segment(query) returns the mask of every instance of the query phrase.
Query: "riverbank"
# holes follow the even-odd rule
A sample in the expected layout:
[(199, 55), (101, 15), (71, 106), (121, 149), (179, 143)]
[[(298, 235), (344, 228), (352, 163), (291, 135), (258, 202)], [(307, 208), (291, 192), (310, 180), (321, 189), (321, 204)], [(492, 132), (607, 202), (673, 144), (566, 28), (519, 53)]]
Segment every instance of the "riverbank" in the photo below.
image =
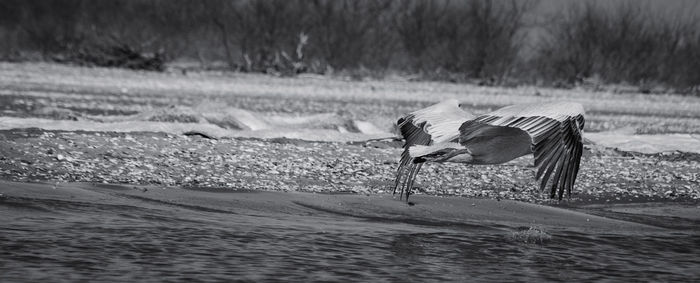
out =
[[(697, 216), (700, 206), (688, 203), (682, 204), (676, 203), (636, 204), (646, 209), (631, 210), (629, 205), (611, 205), (607, 208), (586, 204), (562, 208), (514, 201), (477, 198), (414, 196), (413, 205), (407, 205), (388, 194), (316, 193), (298, 192), (270, 192), (240, 189), (216, 189), (205, 187), (170, 187), (121, 185), (90, 183), (23, 183), (0, 181), (0, 204), (11, 208), (13, 202), (30, 199), (88, 204), (175, 210), (184, 210), (252, 216), (259, 214), (290, 215), (310, 217), (336, 216), (363, 219), (367, 221), (433, 226), (451, 226), (472, 228), (517, 230), (518, 228), (536, 226), (551, 230), (585, 231), (595, 233), (609, 233), (613, 229), (618, 233), (644, 232), (649, 233), (662, 232), (669, 228), (676, 230), (693, 230), (700, 220)], [(593, 215), (605, 212), (622, 212), (640, 217), (633, 221), (616, 219), (621, 217), (604, 217)], [(672, 217), (685, 220), (673, 226), (657, 226), (653, 218)], [(664, 215), (652, 212), (663, 206)], [(587, 209), (590, 213), (579, 212)]]
[[(498, 88), (459, 84), (397, 81), (345, 81), (315, 76), (289, 78), (244, 74), (208, 72), (194, 73), (156, 73), (100, 68), (84, 68), (50, 64), (22, 63), (0, 63), (0, 178), (20, 182), (78, 182), (310, 192), (353, 192), (359, 194), (378, 194), (391, 192), (402, 141), (396, 140), (393, 125), (400, 116), (444, 99), (454, 98), (462, 102), (464, 110), (478, 115), (511, 104), (567, 100), (581, 103), (586, 110), (586, 133), (592, 138), (586, 141), (580, 172), (570, 202), (642, 202), (662, 200), (693, 201), (700, 198), (699, 158), (697, 136), (700, 130), (700, 98), (674, 95), (619, 94), (578, 90), (544, 89), (531, 87)], [(467, 166), (452, 164), (424, 166), (417, 179), (416, 194), (447, 196), (483, 197), (538, 202), (548, 202), (536, 189), (531, 158), (525, 157), (501, 166)]]
[[(209, 139), (204, 137), (145, 132), (120, 133), (112, 132), (48, 131), (32, 128), (0, 131), (0, 178), (20, 182), (87, 182), (123, 184), (220, 188), (252, 190), (318, 192), (351, 192), (359, 194), (378, 194), (391, 192), (401, 148), (401, 141), (385, 140), (365, 142), (318, 142), (281, 138), (268, 139), (240, 138)], [(693, 201), (700, 198), (697, 174), (697, 162), (680, 153), (654, 154), (632, 154), (589, 145), (583, 157), (579, 177), (570, 202), (641, 202), (661, 200)], [(538, 202), (547, 202), (546, 197), (537, 193), (531, 157), (523, 157), (504, 165), (494, 166), (466, 166), (458, 164), (429, 164), (421, 171), (415, 190), (417, 194), (449, 196), (482, 197)]]

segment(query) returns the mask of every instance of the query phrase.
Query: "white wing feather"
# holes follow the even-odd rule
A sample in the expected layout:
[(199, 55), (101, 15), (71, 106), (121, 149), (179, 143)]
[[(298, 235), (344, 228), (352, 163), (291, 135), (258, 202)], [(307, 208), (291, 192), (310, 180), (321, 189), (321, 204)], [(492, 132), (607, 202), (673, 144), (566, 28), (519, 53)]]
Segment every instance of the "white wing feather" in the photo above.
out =
[(459, 135), (459, 127), (465, 122), (474, 118), (474, 116), (462, 110), (459, 106), (459, 102), (454, 99), (450, 99), (420, 110), (410, 113), (413, 117), (413, 125), (420, 125), (424, 122), (423, 131), (432, 137), (432, 143), (438, 143), (447, 142), (456, 139)]

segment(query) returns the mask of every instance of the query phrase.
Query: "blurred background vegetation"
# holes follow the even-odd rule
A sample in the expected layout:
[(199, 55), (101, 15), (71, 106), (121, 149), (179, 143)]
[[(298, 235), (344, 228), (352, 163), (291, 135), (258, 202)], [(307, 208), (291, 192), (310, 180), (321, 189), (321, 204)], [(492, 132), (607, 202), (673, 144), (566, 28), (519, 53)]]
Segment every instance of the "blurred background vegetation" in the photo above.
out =
[(675, 1), (600, 1), (432, 0), (207, 0), (0, 0), (0, 61), (53, 61), (84, 65), (110, 66), (159, 71), (174, 68), (183, 70), (219, 69), (287, 75), (302, 73), (339, 74), (357, 78), (398, 75), (415, 79), (448, 81), (511, 86), (525, 84), (561, 87), (585, 86), (597, 88), (612, 84), (628, 86), (642, 92), (673, 92), (698, 94), (700, 82), (700, 26), (697, 5), (692, 1), (676, 1), (674, 5), (663, 4)]

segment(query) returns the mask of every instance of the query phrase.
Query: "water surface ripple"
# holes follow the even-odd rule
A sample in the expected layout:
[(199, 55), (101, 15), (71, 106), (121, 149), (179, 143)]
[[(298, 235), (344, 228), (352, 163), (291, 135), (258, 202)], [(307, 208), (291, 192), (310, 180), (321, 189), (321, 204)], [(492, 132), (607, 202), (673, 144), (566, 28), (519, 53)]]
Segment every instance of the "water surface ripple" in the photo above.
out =
[(526, 241), (516, 236), (520, 228), (454, 226), (447, 224), (426, 225), (375, 220), (335, 214), (304, 215), (256, 212), (245, 214), (198, 210), (192, 207), (120, 205), (75, 201), (12, 197), (4, 197), (0, 202), (0, 281), (53, 282), (88, 280), (92, 282), (107, 281), (272, 280), (277, 281), (327, 280), (334, 281), (529, 281), (542, 280), (568, 281), (575, 279), (588, 281), (604, 279), (659, 281), (690, 281), (700, 279), (700, 235), (685, 231), (648, 234), (618, 233), (587, 233), (563, 229), (546, 231), (550, 238), (539, 241)]

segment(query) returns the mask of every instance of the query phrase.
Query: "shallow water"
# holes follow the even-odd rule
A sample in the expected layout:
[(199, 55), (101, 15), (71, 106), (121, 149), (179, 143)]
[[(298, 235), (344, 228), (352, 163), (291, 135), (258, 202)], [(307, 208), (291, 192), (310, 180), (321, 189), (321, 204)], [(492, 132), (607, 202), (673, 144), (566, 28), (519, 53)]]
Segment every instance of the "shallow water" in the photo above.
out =
[(134, 199), (127, 205), (96, 201), (47, 199), (4, 195), (0, 200), (0, 281), (49, 282), (88, 280), (92, 282), (101, 281), (269, 280), (282, 281), (320, 280), (341, 281), (532, 281), (544, 279), (557, 281), (606, 279), (656, 281), (692, 281), (700, 278), (700, 234), (686, 230), (645, 233), (618, 232), (598, 233), (569, 229), (551, 229), (528, 238), (527, 227), (510, 227), (496, 224), (462, 225), (438, 222), (428, 223), (422, 222), (410, 223), (378, 218), (363, 218), (331, 213), (283, 213), (284, 209), (275, 211), (255, 210), (230, 211), (191, 205), (187, 206), (163, 202), (144, 202)]

